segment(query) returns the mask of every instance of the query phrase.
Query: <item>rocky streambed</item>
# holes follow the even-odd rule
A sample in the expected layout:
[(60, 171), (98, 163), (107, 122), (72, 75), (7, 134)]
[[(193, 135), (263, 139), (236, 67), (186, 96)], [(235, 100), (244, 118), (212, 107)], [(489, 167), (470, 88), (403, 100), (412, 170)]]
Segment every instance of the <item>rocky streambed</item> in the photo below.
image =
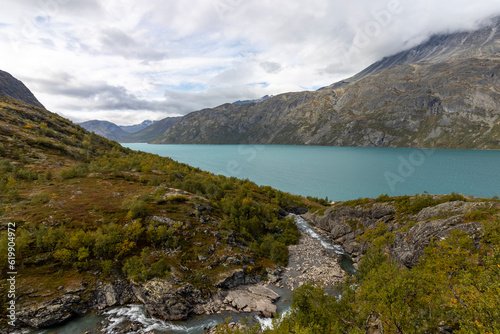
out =
[(280, 282), (276, 283), (280, 287), (285, 287), (293, 290), (305, 283), (312, 282), (319, 283), (325, 286), (332, 286), (345, 278), (345, 273), (340, 264), (339, 255), (325, 248), (321, 245), (320, 241), (303, 232), (297, 245), (289, 246), (289, 261), (288, 265), (285, 269)]

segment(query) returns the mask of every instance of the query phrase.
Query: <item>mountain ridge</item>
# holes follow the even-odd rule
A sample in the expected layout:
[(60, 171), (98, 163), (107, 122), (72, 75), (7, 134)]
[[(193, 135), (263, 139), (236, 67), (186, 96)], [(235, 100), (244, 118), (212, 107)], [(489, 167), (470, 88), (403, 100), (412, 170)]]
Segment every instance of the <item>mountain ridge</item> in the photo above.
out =
[(500, 91), (498, 78), (500, 74), (500, 20), (496, 19), (492, 24), (475, 31), (433, 36), (426, 42), (409, 50), (384, 58), (352, 77), (313, 92), (283, 93), (263, 101), (238, 105), (226, 104), (213, 108), (208, 108), (188, 114), (173, 126), (165, 130), (163, 135), (152, 142), (162, 144), (285, 144), (308, 145), (361, 146), (500, 149), (500, 136), (499, 111)]

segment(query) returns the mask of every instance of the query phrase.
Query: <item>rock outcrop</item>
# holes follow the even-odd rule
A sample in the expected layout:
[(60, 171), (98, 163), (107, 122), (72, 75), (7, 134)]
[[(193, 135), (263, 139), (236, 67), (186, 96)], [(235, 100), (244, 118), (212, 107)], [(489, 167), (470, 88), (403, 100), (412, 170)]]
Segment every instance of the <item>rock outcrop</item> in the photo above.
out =
[[(302, 217), (321, 229), (329, 233), (336, 243), (341, 244), (346, 252), (350, 254), (354, 262), (358, 262), (360, 255), (364, 254), (368, 245), (365, 243), (360, 243), (356, 238), (363, 234), (366, 229), (374, 229), (380, 223), (388, 223), (394, 219), (395, 209), (394, 205), (387, 203), (376, 203), (372, 207), (355, 206), (357, 207), (346, 206), (334, 206), (325, 211), (324, 216), (318, 216), (308, 213), (302, 215)], [(391, 225), (389, 224), (389, 230)]]
[(229, 305), (238, 311), (243, 312), (259, 312), (266, 317), (271, 317), (276, 313), (277, 309), (273, 302), (279, 299), (280, 297), (277, 293), (265, 287), (261, 286), (252, 285), (230, 291), (224, 300), (224, 303)]
[(201, 292), (192, 285), (187, 283), (173, 284), (171, 281), (162, 279), (153, 279), (141, 285), (132, 287), (136, 296), (145, 306), (148, 311), (151, 315), (160, 317), (166, 320), (184, 320), (192, 310), (196, 300), (201, 299)]
[(219, 279), (215, 285), (218, 288), (226, 289), (230, 289), (242, 285), (255, 284), (262, 278), (258, 275), (248, 275), (244, 269), (236, 269), (227, 273), (226, 273), (221, 277)]
[(101, 310), (105, 308), (110, 307), (127, 304), (128, 303), (136, 302), (137, 299), (134, 293), (130, 284), (125, 281), (118, 280), (111, 283), (102, 284), (104, 283), (99, 282), (95, 294), (95, 299), (94, 303), (97, 309)]
[(473, 202), (457, 201), (452, 201), (426, 207), (414, 214), (403, 214), (397, 210), (393, 202), (363, 204), (352, 207), (339, 202), (327, 210), (323, 216), (319, 216), (309, 213), (303, 215), (302, 217), (326, 232), (350, 254), (355, 262), (359, 261), (369, 246), (368, 242), (360, 237), (367, 231), (383, 228), (385, 233), (393, 233), (394, 239), (388, 251), (391, 257), (406, 267), (411, 268), (416, 264), (432, 240), (442, 240), (453, 230), (460, 230), (470, 235), (474, 241), (478, 241), (482, 228), (481, 223), (464, 218), (467, 213), (487, 207), (499, 206), (496, 202), (478, 201)]
[(61, 323), (71, 318), (76, 314), (76, 310), (81, 302), (81, 296), (70, 294), (66, 294), (62, 296), (41, 304), (35, 304), (23, 307), (18, 313), (18, 318), (20, 322), (30, 327), (39, 328), (46, 327)]

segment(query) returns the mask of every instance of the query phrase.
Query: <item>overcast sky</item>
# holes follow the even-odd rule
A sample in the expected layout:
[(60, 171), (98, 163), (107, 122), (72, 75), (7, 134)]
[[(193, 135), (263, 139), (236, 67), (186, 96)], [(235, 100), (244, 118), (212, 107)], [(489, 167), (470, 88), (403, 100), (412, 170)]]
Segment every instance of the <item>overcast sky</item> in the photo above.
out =
[(15, 1), (0, 0), (0, 69), (8, 72), (24, 82), (47, 109), (78, 122), (94, 119), (108, 120), (121, 125), (134, 124), (146, 119), (156, 120), (226, 103), (292, 91), (314, 90), (350, 76), (381, 58), (421, 43), (434, 33), (451, 32), (476, 28), (480, 21), (500, 14), (500, 1), (496, 0), (258, 0), (30, 0)]

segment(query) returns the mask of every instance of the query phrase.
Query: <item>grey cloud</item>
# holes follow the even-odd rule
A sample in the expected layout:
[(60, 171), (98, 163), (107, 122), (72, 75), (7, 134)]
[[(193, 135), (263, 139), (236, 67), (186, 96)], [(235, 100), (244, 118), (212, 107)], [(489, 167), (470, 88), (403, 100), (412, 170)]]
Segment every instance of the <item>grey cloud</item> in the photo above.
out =
[(281, 64), (275, 62), (265, 61), (266, 62), (261, 62), (259, 65), (268, 73), (276, 73), (280, 72), (281, 68), (282, 68)]
[(166, 58), (168, 54), (164, 51), (158, 51), (140, 43), (130, 36), (121, 30), (116, 28), (102, 29), (100, 39), (102, 46), (102, 51), (97, 50), (96, 53), (102, 52), (106, 54), (117, 55), (127, 58), (133, 58), (148, 61), (157, 61)]
[[(38, 91), (51, 95), (68, 97), (80, 101), (80, 109), (107, 110), (140, 110), (165, 111), (168, 107), (165, 101), (152, 101), (139, 98), (135, 95), (127, 91), (126, 87), (110, 85), (104, 82), (83, 83), (78, 83), (74, 77), (66, 73), (59, 73), (52, 79), (47, 79), (31, 78), (26, 80), (37, 86)], [(63, 107), (79, 108), (73, 104), (70, 106), (61, 106)]]

